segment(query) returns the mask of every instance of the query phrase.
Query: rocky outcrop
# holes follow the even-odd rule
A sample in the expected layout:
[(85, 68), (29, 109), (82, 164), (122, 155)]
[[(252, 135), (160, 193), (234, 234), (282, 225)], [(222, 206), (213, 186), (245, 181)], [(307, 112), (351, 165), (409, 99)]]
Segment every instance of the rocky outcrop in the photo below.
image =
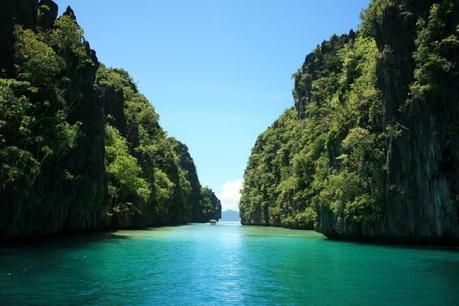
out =
[(36, 25), (41, 28), (46, 30), (47, 29), (51, 29), (54, 24), (55, 19), (56, 20), (58, 13), (58, 7), (56, 3), (55, 3), (51, 0), (43, 0), (38, 3), (38, 6), (36, 18)]
[(191, 190), (187, 200), (191, 209), (188, 218), (196, 222), (207, 222), (208, 219), (202, 217), (203, 210), (200, 204), (201, 194), (201, 185), (199, 181), (195, 165), (186, 145), (174, 139), (175, 144), (174, 149), (179, 157), (179, 166), (186, 171), (187, 180), (191, 183)]
[[(34, 132), (42, 138), (49, 137), (50, 141), (47, 154), (36, 153), (35, 159), (40, 163), (40, 170), (32, 177), (30, 186), (12, 189), (4, 185), (0, 192), (1, 203), (0, 210), (2, 215), (0, 236), (4, 238), (38, 236), (59, 231), (68, 231), (100, 228), (108, 225), (105, 219), (106, 211), (103, 200), (105, 192), (103, 118), (102, 108), (93, 88), (96, 72), (99, 64), (94, 52), (86, 41), (81, 47), (88, 59), (83, 65), (75, 55), (60, 53), (64, 50), (55, 50), (56, 54), (66, 60), (67, 64), (61, 72), (69, 88), (61, 98), (43, 87), (34, 95), (26, 94), (38, 112), (44, 99), (48, 99), (49, 106), (60, 103), (59, 98), (71, 102), (70, 108), (66, 112), (67, 123), (79, 125), (79, 134), (74, 147), (60, 150), (58, 146), (59, 138), (44, 125), (35, 124)], [(16, 72), (11, 67), (15, 60), (15, 46), (14, 27), (19, 25), (34, 32), (37, 27), (41, 30), (49, 30), (54, 26), (57, 16), (57, 6), (53, 1), (43, 0), (38, 3), (34, 1), (2, 1), (1, 29), (1, 65), (7, 72), (3, 75), (14, 78)], [(47, 115), (46, 120), (42, 114), (41, 121), (57, 119), (59, 115), (54, 108)], [(6, 143), (6, 145), (21, 145), (17, 143)], [(36, 147), (38, 153), (44, 145)], [(9, 165), (3, 163), (2, 171)]]
[(216, 196), (214, 192), (208, 187), (204, 187), (201, 190), (200, 207), (202, 211), (196, 218), (195, 216), (194, 222), (207, 222), (212, 219), (219, 220), (221, 217), (222, 209), (220, 200)]
[[(458, 90), (459, 86), (458, 70), (459, 68), (458, 47), (456, 42), (458, 37), (457, 28), (459, 21), (459, 4), (454, 1), (396, 1), (384, 7), (372, 20), (372, 27), (375, 40), (382, 56), (379, 60), (377, 70), (378, 85), (381, 90), (384, 107), (384, 118), (386, 126), (394, 128), (397, 132), (388, 137), (386, 151), (387, 175), (385, 185), (385, 199), (382, 205), (382, 215), (376, 222), (369, 224), (361, 224), (354, 222), (346, 222), (329, 211), (323, 210), (319, 224), (319, 231), (334, 238), (375, 240), (417, 243), (457, 243), (459, 239), (459, 137), (457, 131), (457, 122), (459, 118)], [(424, 54), (424, 59), (431, 60), (428, 56), (441, 56), (443, 61), (452, 64), (448, 70), (442, 72), (428, 71), (431, 76), (430, 82), (436, 84), (422, 84), (419, 74), (423, 64), (414, 55), (431, 42), (421, 40), (434, 22), (442, 24), (441, 28), (434, 28), (427, 39), (436, 39), (433, 44), (441, 44), (445, 50), (434, 48), (439, 54)], [(423, 85), (436, 86), (442, 86), (435, 91), (431, 90), (418, 94), (415, 87)], [(442, 69), (430, 65), (429, 70)], [(426, 25), (422, 29), (419, 19)]]
[(12, 75), (14, 68), (14, 47), (13, 49), (14, 39), (13, 30), (15, 25), (22, 25), (29, 28), (35, 28), (36, 10), (37, 2), (32, 0), (5, 0), (0, 2), (0, 58), (2, 59), (0, 62), (0, 71), (5, 70), (8, 75)]
[(124, 94), (122, 89), (119, 89), (112, 86), (107, 86), (101, 88), (99, 95), (102, 102), (105, 117), (107, 122), (111, 125), (115, 127), (119, 130), (121, 134), (126, 136), (127, 134), (126, 120), (124, 112)]
[[(405, 1), (399, 6), (389, 6), (383, 11), (381, 19), (375, 23), (376, 41), (383, 55), (378, 67), (378, 79), (383, 95), (386, 123), (398, 127), (401, 131), (398, 136), (389, 139), (387, 154), (388, 172), (387, 181), (385, 222), (382, 235), (401, 237), (421, 241), (443, 239), (459, 239), (459, 137), (453, 133), (459, 117), (459, 82), (457, 75), (459, 64), (457, 55), (450, 59), (455, 67), (449, 72), (441, 77), (447, 80), (436, 79), (435, 82), (446, 82), (445, 91), (427, 95), (424, 100), (416, 100), (410, 97), (410, 85), (416, 81), (414, 71), (421, 65), (414, 60), (412, 55), (416, 50), (416, 42), (417, 36), (416, 23), (420, 17), (428, 23), (433, 16), (428, 12), (432, 10), (432, 1)], [(459, 22), (459, 4), (452, 0), (453, 12), (444, 16), (438, 16), (447, 24), (443, 33), (434, 33), (442, 38), (457, 35), (456, 28)]]
[(288, 111), (259, 137), (253, 149), (245, 175), (240, 207), (243, 224), (262, 224), (300, 228), (313, 228), (331, 238), (412, 243), (459, 243), (459, 103), (459, 2), (452, 0), (374, 0), (363, 14), (362, 26), (357, 33), (334, 37), (320, 45), (308, 56), (300, 70), (296, 73), (294, 90), (295, 108)]
[[(52, 0), (6, 0), (0, 2), (0, 234), (0, 240), (13, 240), (41, 236), (53, 233), (115, 228), (132, 228), (199, 221), (197, 215), (201, 214), (203, 196), (194, 164), (186, 146), (174, 139), (169, 138), (158, 122), (158, 116), (150, 102), (138, 91), (134, 82), (127, 72), (121, 69), (108, 69), (99, 63), (96, 54), (85, 39), (72, 9), (68, 7), (62, 16), (57, 17), (58, 7)], [(214, 214), (218, 208), (216, 204), (208, 209), (205, 214)]]

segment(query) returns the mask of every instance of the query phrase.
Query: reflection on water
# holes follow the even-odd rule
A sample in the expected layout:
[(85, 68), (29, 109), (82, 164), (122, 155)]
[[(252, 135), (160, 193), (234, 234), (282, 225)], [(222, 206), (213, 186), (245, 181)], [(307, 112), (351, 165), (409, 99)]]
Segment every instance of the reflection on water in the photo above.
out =
[(264, 304), (285, 304), (366, 305), (370, 304), (391, 305), (459, 305), (459, 253), (454, 250), (447, 251), (432, 249), (392, 247), (329, 241), (316, 232), (264, 227), (246, 227), (235, 223), (223, 222), (216, 225), (201, 224), (89, 235), (80, 237), (54, 238), (32, 246), (0, 248), (0, 304), (100, 304), (104, 305), (123, 304)]

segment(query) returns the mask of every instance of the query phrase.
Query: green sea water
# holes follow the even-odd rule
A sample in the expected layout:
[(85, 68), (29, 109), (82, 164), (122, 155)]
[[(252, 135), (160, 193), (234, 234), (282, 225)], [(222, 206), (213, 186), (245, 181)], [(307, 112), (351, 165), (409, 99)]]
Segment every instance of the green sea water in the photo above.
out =
[(207, 305), (241, 304), (246, 305), (459, 305), (459, 251), (454, 249), (413, 248), (329, 241), (319, 234), (313, 232), (264, 227), (248, 227), (233, 223), (222, 222), (217, 225), (197, 224), (183, 226), (87, 235), (79, 237), (51, 238), (29, 246), (0, 247), (0, 305)]

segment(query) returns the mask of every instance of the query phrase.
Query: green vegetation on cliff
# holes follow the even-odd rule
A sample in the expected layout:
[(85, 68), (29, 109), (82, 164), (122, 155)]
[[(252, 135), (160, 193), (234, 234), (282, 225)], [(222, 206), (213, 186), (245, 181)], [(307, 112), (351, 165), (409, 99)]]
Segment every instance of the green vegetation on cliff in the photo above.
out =
[(295, 95), (296, 107), (288, 110), (265, 132), (259, 137), (252, 153), (246, 172), (241, 202), (242, 220), (247, 223), (260, 222), (266, 224), (305, 228), (313, 228), (321, 203), (329, 203), (334, 212), (343, 212), (348, 218), (375, 218), (379, 209), (377, 205), (382, 193), (382, 140), (384, 136), (380, 126), (382, 119), (382, 108), (379, 91), (375, 88), (376, 80), (376, 45), (372, 39), (350, 34), (339, 37), (334, 37), (328, 42), (323, 43), (315, 52), (308, 56), (303, 67), (295, 76)]
[[(188, 148), (177, 140), (169, 137), (161, 128), (158, 123), (159, 117), (144, 96), (139, 93), (134, 82), (125, 71), (118, 69), (108, 69), (101, 65), (97, 72), (96, 89), (104, 106), (105, 116), (105, 160), (108, 177), (108, 200), (112, 209), (110, 213), (114, 217), (113, 221), (115, 226), (120, 227), (156, 224), (183, 223), (191, 220), (204, 222), (210, 220), (203, 217), (207, 210), (201, 206), (201, 201), (207, 198), (207, 194), (201, 192), (201, 186), (196, 171), (193, 160), (188, 152)], [(212, 202), (212, 214), (218, 209), (216, 202)]]
[(453, 0), (433, 1), (374, 0), (362, 15), (361, 29), (356, 33), (334, 37), (320, 45), (307, 57), (301, 69), (294, 74), (295, 86), (293, 92), (295, 106), (288, 110), (257, 138), (245, 172), (240, 208), (242, 224), (263, 224), (299, 228), (317, 229), (330, 237), (342, 238), (423, 241), (457, 240), (459, 235), (459, 137), (457, 121), (459, 117), (458, 91), (459, 87), (459, 4)]
[(203, 221), (211, 215), (218, 218), (220, 203), (210, 190), (201, 188), (193, 161), (185, 145), (167, 135), (158, 124), (158, 115), (145, 97), (140, 94), (128, 73), (119, 69), (109, 69), (99, 63), (95, 54), (85, 39), (72, 10), (68, 7), (63, 15), (57, 18), (57, 5), (49, 0), (5, 0), (0, 5), (0, 192), (0, 238), (23, 237), (72, 230), (145, 226)]

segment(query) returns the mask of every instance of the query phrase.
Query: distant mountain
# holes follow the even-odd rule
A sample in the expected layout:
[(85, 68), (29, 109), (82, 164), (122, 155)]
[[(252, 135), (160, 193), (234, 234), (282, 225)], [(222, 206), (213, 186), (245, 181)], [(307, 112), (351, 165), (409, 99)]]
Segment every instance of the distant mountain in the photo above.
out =
[(230, 210), (224, 210), (222, 213), (221, 221), (240, 221), (239, 212), (240, 211)]

